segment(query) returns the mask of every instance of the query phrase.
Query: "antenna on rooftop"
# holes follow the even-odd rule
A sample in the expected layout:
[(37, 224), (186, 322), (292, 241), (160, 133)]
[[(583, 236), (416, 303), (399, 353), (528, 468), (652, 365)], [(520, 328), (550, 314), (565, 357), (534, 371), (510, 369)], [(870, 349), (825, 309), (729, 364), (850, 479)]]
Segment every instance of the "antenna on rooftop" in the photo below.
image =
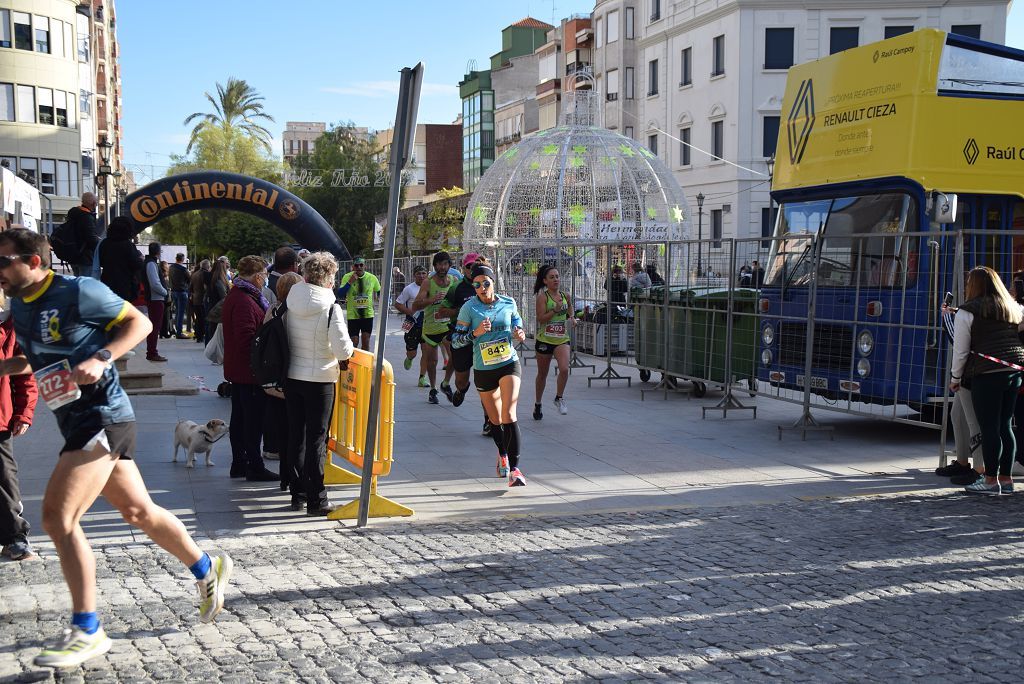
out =
[(469, 74), (477, 69), (477, 59), (468, 59), (466, 67), (466, 73)]

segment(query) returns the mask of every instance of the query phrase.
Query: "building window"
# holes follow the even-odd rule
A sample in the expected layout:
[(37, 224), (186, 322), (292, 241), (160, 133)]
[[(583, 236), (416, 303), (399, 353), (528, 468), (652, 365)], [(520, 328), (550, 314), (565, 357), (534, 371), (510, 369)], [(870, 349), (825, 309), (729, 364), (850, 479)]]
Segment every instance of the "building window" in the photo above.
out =
[(2, 9), (0, 12), (0, 47), (5, 48), (10, 48), (12, 45), (11, 39), (10, 18), (10, 10), (6, 9)]
[(55, 194), (56, 176), (56, 162), (52, 159), (42, 159), (40, 166), (40, 184), (39, 188), (42, 193), (47, 194)]
[(651, 0), (651, 8), (650, 21), (653, 22), (659, 20), (661, 17), (661, 4), (660, 0)]
[(80, 195), (79, 189), (80, 185), (79, 178), (79, 165), (75, 162), (70, 162), (70, 175), (69, 179), (70, 181), (69, 196), (74, 197), (79, 197)]
[(681, 51), (680, 86), (692, 85), (692, 48), (688, 47)]
[(724, 122), (720, 120), (712, 122), (711, 130), (712, 134), (711, 139), (711, 151), (715, 158), (720, 159), (724, 157)]
[(625, 67), (625, 79), (624, 86), (625, 94), (624, 92), (625, 99), (634, 99), (635, 95), (634, 80), (634, 67)]
[(619, 37), (619, 14), (618, 10), (612, 10), (606, 17), (607, 36), (606, 43), (610, 44), (618, 41)]
[(610, 101), (617, 100), (619, 91), (619, 76), (617, 68), (607, 72), (606, 85), (607, 99)]
[(80, 90), (80, 113), (87, 115), (91, 113), (90, 102), (92, 93), (88, 91), (84, 90)]
[(775, 154), (779, 132), (780, 120), (780, 116), (765, 116), (763, 119), (763, 148), (762, 153), (765, 158), (768, 158)]
[(648, 90), (647, 95), (650, 96), (658, 95), (658, 60), (656, 59), (649, 61), (648, 78)]
[(32, 35), (30, 19), (30, 15), (22, 12), (13, 12), (15, 47), (18, 49), (27, 50), (32, 51)]
[(64, 39), (63, 32), (64, 22), (54, 19), (50, 25), (52, 33), (51, 52), (54, 56), (61, 58), (65, 57), (64, 50)]
[(77, 53), (79, 62), (88, 63), (90, 60), (90, 39), (89, 18), (79, 13), (76, 17), (77, 25)]
[(884, 30), (884, 38), (887, 39), (913, 32), (914, 30), (914, 26), (886, 26)]
[(33, 19), (35, 31), (34, 30), (35, 40), (35, 48), (37, 52), (46, 53), (50, 53), (50, 42), (49, 19), (38, 15), (34, 15)]
[(859, 42), (859, 27), (831, 27), (830, 32), (830, 54), (834, 54), (858, 46)]
[(0, 120), (7, 121), (15, 121), (15, 115), (14, 85), (4, 83), (0, 85)]
[(604, 23), (602, 17), (597, 17), (595, 24), (595, 35), (594, 33), (597, 48), (601, 48), (603, 45), (603, 39)]
[(711, 76), (719, 76), (725, 74), (725, 35), (718, 35), (713, 40), (713, 66)]
[(67, 93), (63, 91), (54, 91), (54, 105), (55, 121), (58, 126), (65, 127), (69, 127), (67, 101)]
[(712, 246), (715, 248), (721, 248), (722, 244), (721, 242), (723, 235), (723, 209), (714, 209), (710, 211), (711, 219), (711, 237), (714, 241)]
[(625, 13), (625, 39), (635, 39), (634, 14), (634, 7), (626, 7), (624, 11)]
[(70, 163), (67, 161), (57, 161), (56, 188), (55, 194), (62, 196), (69, 196), (70, 190)]
[(51, 89), (43, 88), (37, 88), (38, 106), (38, 122), (42, 124), (47, 124), (52, 125), (54, 121), (53, 92)]
[(20, 158), (19, 171), (19, 175), (27, 182), (34, 186), (37, 186), (37, 159), (33, 158)]
[(952, 25), (950, 32), (959, 35), (980, 40), (981, 38), (981, 25), (974, 24), (970, 25)]
[(634, 126), (624, 126), (624, 136), (627, 138), (632, 140), (634, 136)]
[(19, 85), (17, 88), (17, 100), (16, 104), (17, 114), (17, 121), (24, 123), (36, 123), (35, 100), (34, 88), (31, 86), (25, 86)]
[(765, 46), (764, 69), (787, 69), (793, 65), (794, 43), (794, 28), (766, 28), (765, 33)]
[(679, 160), (680, 166), (691, 166), (691, 150), (690, 146), (691, 140), (691, 129), (688, 127), (679, 129), (679, 136), (680, 142), (679, 151)]
[(658, 138), (657, 134), (652, 134), (648, 136), (648, 148), (654, 155), (658, 155)]
[(761, 235), (763, 239), (760, 246), (764, 249), (770, 248), (771, 243), (770, 239), (773, 235), (774, 230), (775, 218), (778, 212), (777, 209), (771, 209), (765, 206), (761, 210)]

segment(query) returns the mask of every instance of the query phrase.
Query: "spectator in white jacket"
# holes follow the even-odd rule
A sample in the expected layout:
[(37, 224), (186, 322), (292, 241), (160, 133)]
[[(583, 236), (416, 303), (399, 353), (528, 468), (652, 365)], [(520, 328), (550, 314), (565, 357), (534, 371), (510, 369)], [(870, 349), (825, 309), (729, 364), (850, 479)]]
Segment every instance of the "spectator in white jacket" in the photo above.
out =
[[(295, 284), (288, 293), (286, 321), (290, 356), (288, 378), (285, 389), (288, 418), (288, 454), (303, 482), (308, 516), (325, 516), (335, 509), (329, 502), (323, 480), (326, 457), (326, 438), (335, 396), (335, 384), (339, 376), (339, 361), (346, 361), (355, 352), (341, 309), (337, 306), (333, 288), (338, 265), (334, 257), (328, 252), (317, 252), (310, 255), (301, 267), (306, 283)], [(292, 510), (299, 510), (303, 503), (301, 495), (292, 495)]]

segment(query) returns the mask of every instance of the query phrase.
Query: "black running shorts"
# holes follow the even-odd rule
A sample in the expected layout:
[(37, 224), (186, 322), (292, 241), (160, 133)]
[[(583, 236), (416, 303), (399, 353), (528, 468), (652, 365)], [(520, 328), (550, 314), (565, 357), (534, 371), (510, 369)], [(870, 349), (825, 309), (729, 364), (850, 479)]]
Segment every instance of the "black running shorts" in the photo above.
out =
[(452, 361), (454, 365), (454, 370), (459, 373), (469, 372), (473, 366), (473, 349), (472, 345), (459, 348), (452, 347)]
[(373, 328), (374, 318), (356, 318), (347, 320), (348, 331), (350, 338), (355, 338), (361, 333), (372, 334)]
[(517, 376), (521, 376), (521, 369), (519, 361), (517, 360), (494, 369), (482, 370), (474, 369), (474, 382), (479, 392), (492, 392), (498, 389), (501, 378), (511, 375)]
[[(136, 425), (134, 421), (105, 425), (101, 429), (105, 434), (109, 447), (109, 453), (116, 454), (122, 459), (131, 460), (134, 453), (136, 442)], [(66, 452), (82, 450), (99, 432), (95, 427), (86, 427), (73, 428), (69, 433), (64, 435), (65, 443), (60, 452), (62, 454)]]

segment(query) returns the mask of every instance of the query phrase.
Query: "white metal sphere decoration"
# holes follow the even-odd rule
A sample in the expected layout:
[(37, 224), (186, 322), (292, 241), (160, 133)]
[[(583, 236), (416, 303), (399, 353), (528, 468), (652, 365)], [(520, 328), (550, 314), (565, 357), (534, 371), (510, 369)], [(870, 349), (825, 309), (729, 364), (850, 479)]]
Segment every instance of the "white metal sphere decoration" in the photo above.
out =
[(577, 90), (565, 93), (562, 119), (558, 127), (531, 134), (503, 153), (483, 175), (469, 203), (462, 233), (466, 250), (501, 245), (529, 247), (571, 242), (584, 243), (622, 243), (687, 239), (690, 234), (689, 212), (683, 191), (666, 165), (644, 145), (601, 126), (595, 90)]

